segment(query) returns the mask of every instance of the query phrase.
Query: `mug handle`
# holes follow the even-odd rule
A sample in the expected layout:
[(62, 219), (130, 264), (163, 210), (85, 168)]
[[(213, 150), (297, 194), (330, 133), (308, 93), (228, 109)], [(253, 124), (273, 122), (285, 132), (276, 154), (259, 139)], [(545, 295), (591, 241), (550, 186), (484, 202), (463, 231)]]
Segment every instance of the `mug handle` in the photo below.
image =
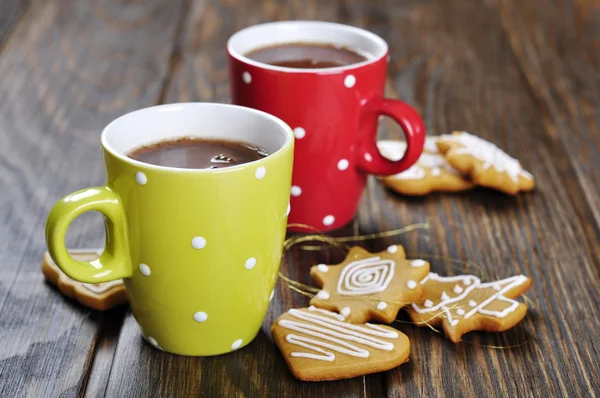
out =
[[(124, 213), (120, 199), (109, 187), (96, 187), (81, 190), (66, 196), (56, 203), (49, 214), (46, 225), (46, 242), (50, 256), (65, 274), (75, 280), (86, 283), (100, 283), (129, 277), (133, 274), (130, 262), (126, 223)], [(106, 232), (106, 248), (99, 258), (89, 262), (85, 261), (78, 261), (72, 258), (65, 245), (65, 235), (70, 224), (78, 215), (94, 210), (103, 213)]]
[(377, 147), (377, 128), (372, 129), (373, 135), (365, 135), (359, 143), (359, 157), (356, 163), (360, 169), (370, 174), (383, 175), (393, 175), (406, 170), (418, 160), (422, 152), (425, 140), (425, 127), (422, 118), (412, 107), (401, 101), (377, 97), (364, 100), (361, 106), (361, 129), (364, 123), (372, 123), (373, 118), (383, 115), (389, 116), (397, 122), (402, 128), (406, 139), (407, 147), (403, 157), (399, 160), (392, 161), (382, 156)]

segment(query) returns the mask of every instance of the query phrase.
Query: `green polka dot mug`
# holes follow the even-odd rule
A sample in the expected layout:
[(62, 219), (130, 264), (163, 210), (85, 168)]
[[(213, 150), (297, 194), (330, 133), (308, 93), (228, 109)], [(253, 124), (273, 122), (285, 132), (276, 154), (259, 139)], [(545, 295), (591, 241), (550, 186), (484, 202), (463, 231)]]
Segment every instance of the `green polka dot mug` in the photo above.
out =
[[(279, 267), (289, 209), (294, 138), (292, 130), (278, 118), (259, 111), (232, 105), (204, 103), (183, 103), (151, 107), (127, 114), (110, 123), (101, 134), (107, 179), (106, 186), (85, 189), (66, 196), (57, 203), (49, 214), (46, 227), (46, 240), (51, 257), (67, 275), (80, 282), (93, 283), (124, 279), (131, 309), (145, 339), (154, 346), (170, 353), (199, 356), (222, 354), (241, 348), (252, 341), (259, 331), (273, 293)], [(269, 155), (262, 159), (221, 169), (181, 169), (152, 165), (128, 158), (127, 154), (133, 150), (153, 143), (183, 137), (217, 138), (248, 142), (266, 149)], [(70, 223), (79, 215), (92, 209), (104, 214), (106, 229), (106, 248), (98, 259), (88, 262), (77, 261), (70, 256), (65, 247), (65, 234)]]

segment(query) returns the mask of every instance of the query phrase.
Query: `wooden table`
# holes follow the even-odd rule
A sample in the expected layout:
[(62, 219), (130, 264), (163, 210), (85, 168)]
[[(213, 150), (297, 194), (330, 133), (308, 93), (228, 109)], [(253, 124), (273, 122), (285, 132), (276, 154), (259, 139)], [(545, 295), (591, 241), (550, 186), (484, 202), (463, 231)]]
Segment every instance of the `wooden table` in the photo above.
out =
[[(330, 396), (593, 396), (600, 393), (600, 277), (600, 3), (592, 0), (342, 0), (247, 0), (156, 0), (134, 1), (3, 0), (0, 11), (0, 397), (109, 396)], [(268, 332), (273, 319), (289, 308), (305, 306), (308, 300), (280, 282), (261, 333), (251, 345), (232, 354), (208, 358), (179, 357), (160, 352), (142, 341), (133, 317), (126, 306), (104, 313), (90, 311), (63, 297), (43, 279), (39, 265), (45, 246), (43, 233), (47, 213), (55, 201), (68, 192), (105, 182), (98, 137), (103, 126), (125, 112), (159, 103), (182, 101), (228, 101), (225, 42), (232, 33), (247, 25), (281, 19), (313, 19), (337, 21), (370, 29), (389, 41), (391, 52), (387, 95), (412, 103), (423, 115), (430, 135), (464, 129), (486, 137), (516, 156), (537, 178), (538, 190), (512, 198), (483, 188), (464, 194), (403, 198), (387, 191), (371, 177), (355, 223), (334, 235), (368, 234), (426, 222), (431, 228), (361, 243), (373, 252), (399, 242), (410, 253), (445, 256), (477, 263), (490, 278), (522, 273), (533, 277), (530, 312), (518, 327), (502, 334), (472, 333), (465, 336), (468, 343), (453, 344), (432, 330), (396, 322), (396, 326), (411, 338), (411, 362), (391, 371), (338, 382), (304, 383), (293, 379)], [(285, 255), (281, 272), (295, 280), (309, 284), (308, 267), (319, 262), (333, 263), (342, 260), (345, 253), (332, 247), (307, 252), (296, 246)], [(99, 215), (87, 215), (74, 222), (67, 239), (69, 247), (101, 247), (104, 238)], [(461, 266), (432, 257), (432, 270), (448, 274), (460, 272)], [(399, 128), (385, 121), (381, 137), (401, 138)], [(519, 345), (511, 349), (495, 349), (487, 346)]]

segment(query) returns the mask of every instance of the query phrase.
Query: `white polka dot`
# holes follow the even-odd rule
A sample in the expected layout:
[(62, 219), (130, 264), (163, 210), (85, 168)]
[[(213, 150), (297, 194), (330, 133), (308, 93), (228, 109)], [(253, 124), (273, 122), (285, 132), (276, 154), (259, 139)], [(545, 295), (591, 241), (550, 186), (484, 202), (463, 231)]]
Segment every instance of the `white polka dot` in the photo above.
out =
[(301, 195), (302, 194), (302, 190), (299, 186), (295, 186), (295, 185), (291, 187), (291, 195), (295, 197), (297, 197)]
[(417, 282), (413, 280), (409, 280), (406, 285), (409, 289), (413, 289), (416, 288), (417, 284)]
[(256, 170), (255, 175), (256, 179), (260, 180), (264, 178), (266, 173), (266, 171), (265, 167), (261, 166)]
[(397, 245), (392, 245), (387, 248), (388, 253), (392, 254), (397, 252), (398, 250), (398, 249)]
[(324, 290), (322, 290), (318, 292), (316, 296), (317, 298), (322, 300), (326, 300), (330, 298), (330, 296), (328, 292)]
[(456, 284), (453, 290), (456, 294), (459, 294), (463, 292), (463, 288), (461, 286), (457, 285)]
[(343, 309), (342, 307), (341, 314), (344, 315), (346, 317), (351, 314), (351, 309), (348, 307), (344, 307)]
[(300, 127), (296, 127), (293, 131), (296, 139), (300, 139), (304, 138), (306, 133), (304, 128)]
[(413, 267), (421, 267), (425, 265), (426, 263), (425, 261), (421, 259), (416, 259), (418, 260), (414, 260), (409, 264)]
[(144, 185), (147, 183), (147, 179), (146, 175), (142, 172), (137, 172), (136, 175), (136, 180), (140, 185)]
[(470, 305), (468, 306), (475, 307), (477, 306), (477, 303), (475, 301), (471, 300), (470, 300), (468, 304)]
[(149, 336), (148, 335), (147, 340), (147, 341), (153, 346), (157, 348), (159, 348), (159, 346), (157, 342), (153, 337)]
[(318, 271), (323, 272), (328, 272), (328, 266), (324, 264), (318, 264), (317, 267)]
[(372, 157), (370, 153), (365, 153), (364, 156), (365, 160), (369, 161), (368, 162), (372, 161)]
[(456, 313), (459, 315), (464, 315), (465, 313), (465, 312), (462, 308), (458, 308), (460, 309), (457, 309)]
[(208, 317), (206, 313), (201, 311), (200, 312), (196, 312), (193, 316), (193, 319), (197, 322), (202, 323), (206, 321)]
[(269, 300), (269, 301), (273, 301), (272, 300), (274, 296), (274, 290), (273, 290), (270, 295)]
[(252, 78), (249, 72), (245, 71), (244, 73), (243, 71), (242, 77), (243, 81), (247, 84), (251, 83), (252, 79)]
[(446, 292), (444, 290), (441, 295), (441, 300), (446, 301), (444, 300), (448, 300), (450, 298)]
[(197, 236), (192, 239), (192, 246), (196, 249), (203, 249), (206, 245), (206, 241), (203, 237)]
[(342, 171), (347, 169), (349, 165), (349, 161), (346, 159), (341, 159), (338, 163), (337, 165), (338, 169)]
[(286, 212), (286, 216), (288, 216), (290, 213), (291, 209), (291, 205), (289, 202), (287, 208)]
[(234, 350), (237, 349), (242, 346), (243, 341), (242, 339), (238, 339), (234, 341), (231, 347), (233, 351)]
[(323, 224), (327, 226), (332, 225), (334, 223), (335, 219), (333, 215), (327, 215), (327, 216), (323, 218)]
[(387, 303), (383, 301), (382, 301), (378, 303), (377, 308), (377, 309), (382, 311), (386, 309), (387, 307)]
[(139, 266), (139, 269), (141, 273), (145, 276), (149, 276), (151, 274), (151, 270), (150, 270), (149, 266), (143, 263), (142, 262)]
[(344, 80), (344, 83), (345, 87), (350, 88), (351, 88), (355, 85), (356, 81), (356, 79), (354, 75), (347, 75)]
[(433, 306), (433, 302), (429, 300), (427, 300), (424, 302), (424, 306), (428, 308)]
[(256, 259), (253, 257), (251, 257), (247, 259), (245, 263), (245, 268), (248, 270), (250, 270), (254, 268), (256, 264)]

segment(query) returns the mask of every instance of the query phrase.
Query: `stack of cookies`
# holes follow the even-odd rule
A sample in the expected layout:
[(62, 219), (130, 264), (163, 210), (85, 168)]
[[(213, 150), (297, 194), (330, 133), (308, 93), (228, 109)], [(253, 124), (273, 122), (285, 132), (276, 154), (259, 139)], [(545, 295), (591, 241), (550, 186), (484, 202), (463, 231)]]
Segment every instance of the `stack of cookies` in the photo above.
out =
[(291, 309), (276, 320), (271, 329), (274, 340), (294, 376), (300, 380), (311, 381), (343, 379), (388, 370), (407, 362), (410, 354), (410, 342), (406, 335), (389, 326), (367, 323), (373, 321), (392, 323), (401, 309), (405, 308), (416, 326), (442, 327), (447, 337), (454, 342), (459, 342), (463, 334), (473, 330), (504, 331), (514, 326), (523, 319), (527, 311), (525, 305), (514, 300), (529, 288), (532, 280), (522, 275), (483, 284), (475, 275), (443, 276), (431, 272), (429, 263), (421, 259), (407, 259), (403, 247), (394, 245), (381, 253), (371, 253), (359, 247), (352, 248), (343, 262), (337, 265), (320, 264), (311, 268), (311, 277), (321, 290), (312, 298), (309, 308)]
[[(382, 182), (389, 188), (401, 194), (414, 196), (423, 195), (438, 191), (443, 192), (455, 192), (467, 190), (477, 185), (498, 190), (511, 195), (515, 195), (522, 191), (531, 191), (535, 185), (534, 177), (522, 168), (520, 162), (507, 154), (494, 144), (466, 132), (456, 132), (435, 137), (427, 137), (423, 153), (417, 162), (407, 170), (398, 174), (381, 178)], [(391, 160), (397, 160), (402, 157), (406, 149), (406, 144), (401, 141), (378, 141), (378, 147), (382, 154)]]

